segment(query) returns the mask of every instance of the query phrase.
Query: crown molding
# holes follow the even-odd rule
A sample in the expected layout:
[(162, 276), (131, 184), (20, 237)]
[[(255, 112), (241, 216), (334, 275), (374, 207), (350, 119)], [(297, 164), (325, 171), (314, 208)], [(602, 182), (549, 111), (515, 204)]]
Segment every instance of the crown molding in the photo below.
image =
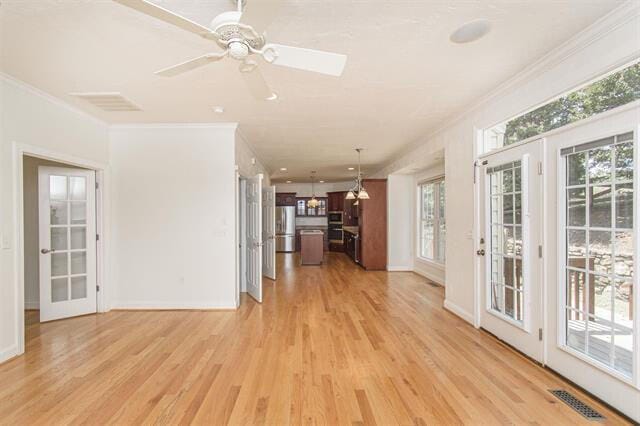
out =
[(109, 125), (109, 130), (140, 129), (227, 129), (236, 130), (239, 124), (235, 122), (220, 122), (218, 123), (214, 122), (192, 123), (187, 122), (185, 123), (137, 123), (115, 124)]
[[(376, 173), (381, 173), (406, 156), (435, 137), (471, 115), (491, 102), (497, 100), (530, 81), (535, 76), (546, 73), (561, 63), (627, 23), (640, 17), (640, 2), (628, 0), (623, 4), (602, 17), (595, 22), (528, 66), (522, 71), (516, 74), (476, 101), (461, 112), (446, 120), (432, 131), (417, 140), (410, 143), (387, 161)], [(640, 55), (640, 50), (601, 71), (601, 74), (614, 71), (625, 64), (637, 59)], [(537, 107), (533, 106), (526, 111)]]
[(55, 105), (63, 108), (75, 114), (92, 121), (102, 126), (108, 127), (108, 123), (83, 110), (80, 109), (59, 98), (6, 73), (0, 71), (0, 79), (3, 81), (28, 92), (33, 95), (41, 98)]

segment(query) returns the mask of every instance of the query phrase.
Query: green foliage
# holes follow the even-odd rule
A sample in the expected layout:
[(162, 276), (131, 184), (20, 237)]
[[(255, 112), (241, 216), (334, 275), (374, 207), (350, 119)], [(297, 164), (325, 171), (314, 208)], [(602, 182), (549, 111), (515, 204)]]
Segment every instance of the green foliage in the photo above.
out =
[(508, 122), (506, 126), (504, 144), (508, 145), (537, 135), (608, 110), (624, 105), (640, 98), (640, 62), (596, 82), (584, 88), (569, 94)]

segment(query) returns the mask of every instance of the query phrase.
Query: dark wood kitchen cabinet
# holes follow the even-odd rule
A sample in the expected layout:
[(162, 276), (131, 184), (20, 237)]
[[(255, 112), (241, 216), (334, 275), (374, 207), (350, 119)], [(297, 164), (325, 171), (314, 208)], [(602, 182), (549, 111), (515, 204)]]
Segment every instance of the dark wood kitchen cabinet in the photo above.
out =
[(280, 193), (276, 193), (276, 198), (275, 202), (276, 206), (295, 206), (296, 204), (296, 193), (284, 192), (278, 192)]
[(360, 256), (360, 263), (366, 270), (385, 270), (387, 266), (387, 183), (386, 179), (364, 179), (362, 183), (369, 195), (370, 199), (360, 200), (357, 206), (359, 229)]
[(328, 208), (329, 212), (342, 212), (344, 208), (344, 199), (346, 195), (346, 192), (341, 191), (339, 192), (327, 192), (328, 200)]

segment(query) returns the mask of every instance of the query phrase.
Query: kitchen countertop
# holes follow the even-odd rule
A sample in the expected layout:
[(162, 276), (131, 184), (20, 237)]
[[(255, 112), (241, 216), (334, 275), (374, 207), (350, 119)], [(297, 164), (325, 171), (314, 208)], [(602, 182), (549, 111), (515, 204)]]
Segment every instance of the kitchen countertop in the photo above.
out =
[(310, 230), (321, 229), (323, 230), (328, 228), (328, 226), (326, 225), (296, 225), (296, 229), (300, 229), (303, 230), (305, 229)]
[(343, 231), (350, 233), (357, 236), (358, 234), (359, 236), (359, 227), (357, 226), (343, 226)]
[(317, 230), (301, 230), (300, 233), (302, 235), (323, 235), (324, 233), (323, 231), (319, 230), (315, 229)]

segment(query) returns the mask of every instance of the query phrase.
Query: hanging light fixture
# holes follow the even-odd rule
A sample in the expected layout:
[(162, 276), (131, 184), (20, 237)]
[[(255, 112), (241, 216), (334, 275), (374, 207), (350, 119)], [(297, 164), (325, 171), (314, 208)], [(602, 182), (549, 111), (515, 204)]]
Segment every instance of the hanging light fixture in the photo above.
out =
[(314, 186), (314, 177), (316, 172), (312, 171), (311, 179), (312, 191), (312, 197), (307, 202), (307, 206), (310, 208), (316, 208), (320, 202), (316, 199), (315, 195)]
[[(370, 199), (370, 198), (366, 190), (362, 185), (361, 161), (360, 158), (362, 148), (357, 148), (355, 149), (358, 154), (358, 171), (355, 186), (349, 190), (345, 198), (351, 200), (356, 199), (360, 200), (361, 199)], [(353, 205), (357, 205), (357, 201)]]

